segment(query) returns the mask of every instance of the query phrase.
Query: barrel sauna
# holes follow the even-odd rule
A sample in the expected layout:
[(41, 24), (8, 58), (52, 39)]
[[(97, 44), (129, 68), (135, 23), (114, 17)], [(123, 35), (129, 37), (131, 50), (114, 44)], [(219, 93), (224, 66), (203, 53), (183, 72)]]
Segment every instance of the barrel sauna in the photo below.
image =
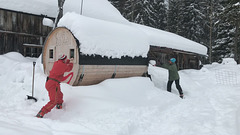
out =
[(73, 76), (64, 81), (69, 83), (71, 85), (77, 86), (82, 85), (90, 85), (99, 83), (105, 79), (114, 78), (120, 78), (146, 75), (147, 71), (147, 66), (148, 62), (147, 58), (137, 57), (131, 58), (133, 57), (123, 56), (120, 58), (113, 58), (103, 57), (99, 55), (93, 55), (89, 56), (82, 53), (80, 48), (81, 42), (76, 39), (70, 30), (64, 27), (56, 28), (50, 33), (45, 42), (43, 52), (43, 61), (44, 71), (47, 76), (51, 70), (54, 62), (57, 61), (59, 54), (64, 54), (68, 56), (68, 58), (74, 58), (74, 63), (73, 69), (69, 73), (65, 73), (65, 76), (73, 72)]

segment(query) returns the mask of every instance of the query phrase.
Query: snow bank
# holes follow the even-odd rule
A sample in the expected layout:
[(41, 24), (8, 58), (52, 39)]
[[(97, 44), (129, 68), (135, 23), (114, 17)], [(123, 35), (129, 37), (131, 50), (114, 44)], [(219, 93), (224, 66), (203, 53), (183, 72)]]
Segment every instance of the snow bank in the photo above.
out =
[(237, 62), (232, 58), (223, 58), (223, 60), (221, 64), (226, 65), (237, 65)]

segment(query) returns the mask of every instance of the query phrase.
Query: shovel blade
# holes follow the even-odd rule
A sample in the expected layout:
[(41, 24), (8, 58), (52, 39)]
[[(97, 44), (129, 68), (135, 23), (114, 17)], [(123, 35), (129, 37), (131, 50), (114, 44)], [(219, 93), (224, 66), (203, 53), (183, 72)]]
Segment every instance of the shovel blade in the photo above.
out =
[(36, 103), (37, 101), (37, 99), (35, 97), (27, 95), (27, 99), (33, 99)]

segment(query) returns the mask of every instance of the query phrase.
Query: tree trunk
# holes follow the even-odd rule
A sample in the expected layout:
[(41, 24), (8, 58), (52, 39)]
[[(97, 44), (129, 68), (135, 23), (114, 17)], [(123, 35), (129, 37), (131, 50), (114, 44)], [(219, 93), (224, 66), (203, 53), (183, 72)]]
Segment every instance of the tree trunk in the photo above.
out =
[(55, 27), (57, 27), (57, 25), (60, 19), (62, 18), (63, 14), (63, 5), (65, 1), (66, 0), (58, 0), (58, 2), (59, 12), (55, 23)]
[(212, 63), (212, 20), (213, 12), (212, 14), (213, 10), (213, 6), (212, 8), (213, 4), (212, 6), (212, 0), (210, 0), (210, 25), (209, 29), (210, 27), (209, 34), (209, 62)]
[(239, 64), (239, 60), (238, 49), (238, 40), (239, 36), (238, 38), (239, 32), (239, 23), (237, 19), (236, 22), (236, 28), (234, 42), (234, 56), (235, 62), (236, 60)]

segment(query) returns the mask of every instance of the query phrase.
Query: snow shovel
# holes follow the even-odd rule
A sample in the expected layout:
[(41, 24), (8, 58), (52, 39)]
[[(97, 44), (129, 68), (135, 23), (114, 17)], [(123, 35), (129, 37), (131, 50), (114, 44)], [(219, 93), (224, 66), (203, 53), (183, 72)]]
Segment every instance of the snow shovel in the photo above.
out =
[(34, 96), (34, 80), (35, 68), (36, 62), (33, 62), (33, 73), (32, 86), (32, 96), (27, 95), (27, 99), (33, 99), (36, 103), (37, 101), (37, 100)]

